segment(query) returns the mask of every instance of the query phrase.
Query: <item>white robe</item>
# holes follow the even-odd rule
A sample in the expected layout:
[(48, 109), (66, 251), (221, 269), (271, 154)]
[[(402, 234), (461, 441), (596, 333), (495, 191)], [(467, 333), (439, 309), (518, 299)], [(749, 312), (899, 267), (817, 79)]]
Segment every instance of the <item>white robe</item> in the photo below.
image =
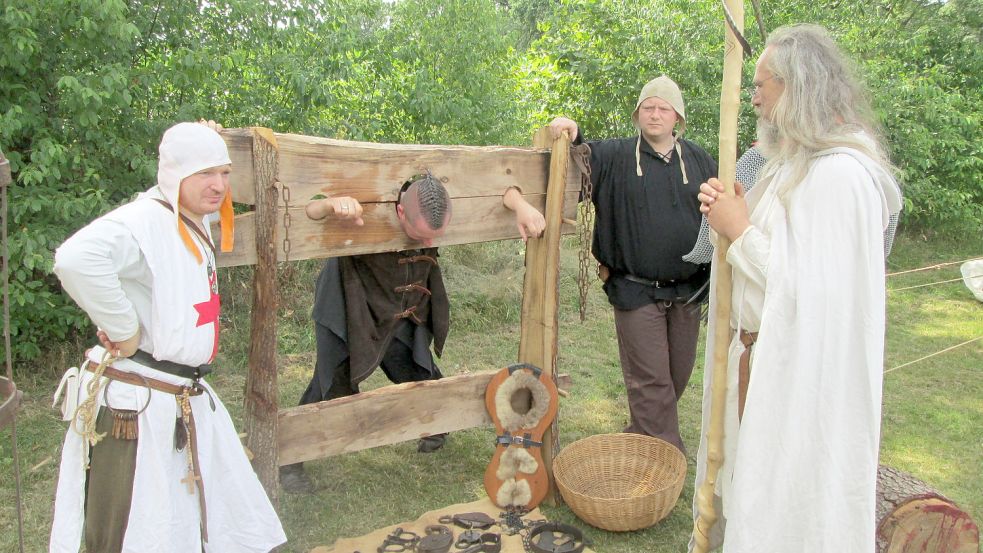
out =
[[(71, 237), (57, 250), (55, 269), (65, 288), (95, 322), (118, 342), (141, 330), (140, 348), (161, 359), (197, 366), (212, 359), (217, 322), (205, 322), (193, 306), (211, 299), (206, 263), (198, 264), (174, 230), (174, 213), (146, 196), (161, 197), (154, 188), (144, 196), (100, 218)], [(192, 494), (180, 480), (188, 474), (186, 452), (174, 450), (174, 430), (178, 409), (173, 395), (113, 381), (108, 390), (109, 403), (115, 408), (141, 410), (150, 394), (150, 403), (138, 420), (139, 433), (131, 507), (122, 551), (138, 553), (187, 553), (201, 550), (198, 490)], [(212, 389), (202, 381), (208, 393), (190, 398), (196, 425), (201, 476), (205, 491), (208, 539), (205, 552), (265, 552), (286, 541), (280, 522), (245, 455), (229, 414)], [(63, 448), (49, 551), (77, 553), (83, 536), (86, 444), (73, 426), (69, 428)], [(117, 368), (174, 384), (187, 385), (190, 381), (122, 359), (113, 364)], [(93, 374), (82, 370), (79, 404), (87, 397), (86, 387)], [(88, 357), (97, 364), (104, 350), (95, 346)], [(202, 246), (202, 254), (207, 260), (212, 253)], [(103, 405), (103, 393), (99, 393), (98, 404)]]
[[(724, 461), (718, 476), (715, 498), (719, 520), (711, 530), (711, 544), (724, 546), (725, 553), (870, 553), (875, 543), (875, 491), (879, 438), (885, 321), (884, 232), (891, 214), (900, 210), (900, 193), (893, 179), (871, 159), (852, 149), (836, 148), (817, 157), (804, 181), (782, 202), (777, 193), (784, 172), (762, 180), (748, 195), (752, 225), (731, 247), (727, 255), (735, 271), (731, 325), (760, 333), (753, 350), (751, 373), (742, 423), (737, 420), (737, 362), (743, 348), (735, 337), (730, 346), (725, 421)], [(706, 474), (706, 435), (711, 414), (712, 380), (708, 372), (704, 379), (703, 424), (696, 479), (698, 490)], [(706, 350), (706, 367), (712, 366), (713, 341)], [(709, 336), (713, 335), (714, 318), (711, 312)], [(711, 296), (711, 310), (715, 312), (715, 296)]]

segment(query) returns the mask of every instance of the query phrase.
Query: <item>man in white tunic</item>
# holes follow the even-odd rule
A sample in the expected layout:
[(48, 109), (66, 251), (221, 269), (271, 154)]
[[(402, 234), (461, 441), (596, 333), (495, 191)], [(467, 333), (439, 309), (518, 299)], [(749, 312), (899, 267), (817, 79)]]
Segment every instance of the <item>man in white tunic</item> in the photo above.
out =
[(219, 300), (208, 215), (220, 213), (223, 251), (232, 248), (232, 210), (229, 189), (230, 158), (222, 137), (205, 125), (183, 122), (166, 131), (161, 142), (157, 185), (127, 204), (95, 220), (67, 240), (56, 252), (54, 269), (63, 286), (97, 326), (101, 344), (88, 352), (78, 397), (79, 408), (66, 436), (61, 462), (49, 551), (77, 553), (84, 534), (87, 551), (105, 553), (265, 552), (286, 541), (281, 524), (244, 453), (228, 412), (202, 376), (208, 373), (217, 348)]
[[(798, 25), (773, 31), (755, 69), (753, 103), (757, 113), (760, 145), (768, 161), (755, 188), (745, 195), (726, 196), (715, 178), (701, 186), (700, 202), (713, 230), (733, 241), (726, 255), (733, 268), (732, 339), (729, 352), (724, 454), (715, 492), (719, 518), (709, 537), (727, 553), (870, 553), (875, 545), (875, 486), (878, 454), (885, 318), (884, 256), (886, 227), (901, 207), (901, 195), (860, 86), (834, 42), (821, 27)], [(703, 429), (696, 484), (699, 488), (706, 473), (706, 435), (710, 418), (711, 378), (704, 379)], [(707, 342), (707, 364), (713, 357), (712, 343)]]

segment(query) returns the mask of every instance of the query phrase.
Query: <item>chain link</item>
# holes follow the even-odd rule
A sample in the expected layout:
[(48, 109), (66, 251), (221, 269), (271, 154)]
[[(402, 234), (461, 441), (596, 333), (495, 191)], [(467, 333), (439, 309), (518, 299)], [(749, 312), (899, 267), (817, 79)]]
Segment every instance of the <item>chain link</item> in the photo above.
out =
[(292, 265), (290, 262), (291, 244), (290, 233), (290, 228), (292, 224), (292, 216), (290, 211), (291, 191), (289, 185), (280, 182), (284, 213), (283, 216), (283, 223), (284, 237), (282, 243), (282, 249), (284, 253), (283, 267), (282, 276), (288, 282), (292, 276)]
[(581, 219), (578, 231), (580, 246), (578, 254), (579, 264), (578, 284), (579, 292), (579, 309), (581, 322), (586, 320), (588, 295), (592, 281), (592, 275), (596, 273), (597, 265), (590, 253), (594, 219), (594, 207), (592, 199), (592, 185), (590, 177), (589, 148), (585, 146), (581, 148), (573, 148), (576, 164), (580, 170), (581, 176), (581, 200), (579, 208)]

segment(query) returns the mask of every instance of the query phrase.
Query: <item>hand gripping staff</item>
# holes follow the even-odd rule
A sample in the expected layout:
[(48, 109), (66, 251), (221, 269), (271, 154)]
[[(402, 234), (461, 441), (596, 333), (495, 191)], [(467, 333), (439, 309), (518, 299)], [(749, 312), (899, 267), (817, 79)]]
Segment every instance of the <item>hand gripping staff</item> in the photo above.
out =
[[(706, 553), (710, 548), (709, 534), (718, 517), (714, 503), (714, 496), (718, 473), (723, 460), (724, 410), (727, 380), (727, 355), (729, 340), (732, 275), (730, 266), (726, 260), (726, 253), (731, 243), (722, 236), (718, 236), (714, 256), (716, 278), (714, 284), (716, 310), (712, 372), (704, 377), (711, 377), (711, 412), (707, 440), (707, 459), (705, 480), (696, 492), (696, 504), (698, 512), (693, 531), (694, 553)], [(743, 62), (742, 50), (738, 36), (743, 32), (744, 10), (743, 0), (723, 0), (725, 20), (725, 53), (721, 92), (718, 177), (724, 186), (726, 194), (733, 195), (736, 172), (737, 142), (737, 126), (740, 103), (741, 74)]]

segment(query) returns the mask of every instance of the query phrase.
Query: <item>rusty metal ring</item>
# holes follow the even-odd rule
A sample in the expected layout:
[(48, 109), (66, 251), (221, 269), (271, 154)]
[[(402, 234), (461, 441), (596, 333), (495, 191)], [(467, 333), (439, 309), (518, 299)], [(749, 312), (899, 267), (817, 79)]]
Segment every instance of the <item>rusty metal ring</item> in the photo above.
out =
[[(144, 386), (148, 393), (146, 402), (142, 408), (135, 413), (137, 416), (146, 411), (150, 404), (152, 396), (152, 390), (146, 377), (138, 373), (128, 373), (136, 376), (142, 380)], [(103, 390), (103, 402), (105, 407), (111, 411), (116, 411), (110, 404), (108, 398), (108, 390), (111, 384), (114, 380), (107, 376), (107, 382)]]

